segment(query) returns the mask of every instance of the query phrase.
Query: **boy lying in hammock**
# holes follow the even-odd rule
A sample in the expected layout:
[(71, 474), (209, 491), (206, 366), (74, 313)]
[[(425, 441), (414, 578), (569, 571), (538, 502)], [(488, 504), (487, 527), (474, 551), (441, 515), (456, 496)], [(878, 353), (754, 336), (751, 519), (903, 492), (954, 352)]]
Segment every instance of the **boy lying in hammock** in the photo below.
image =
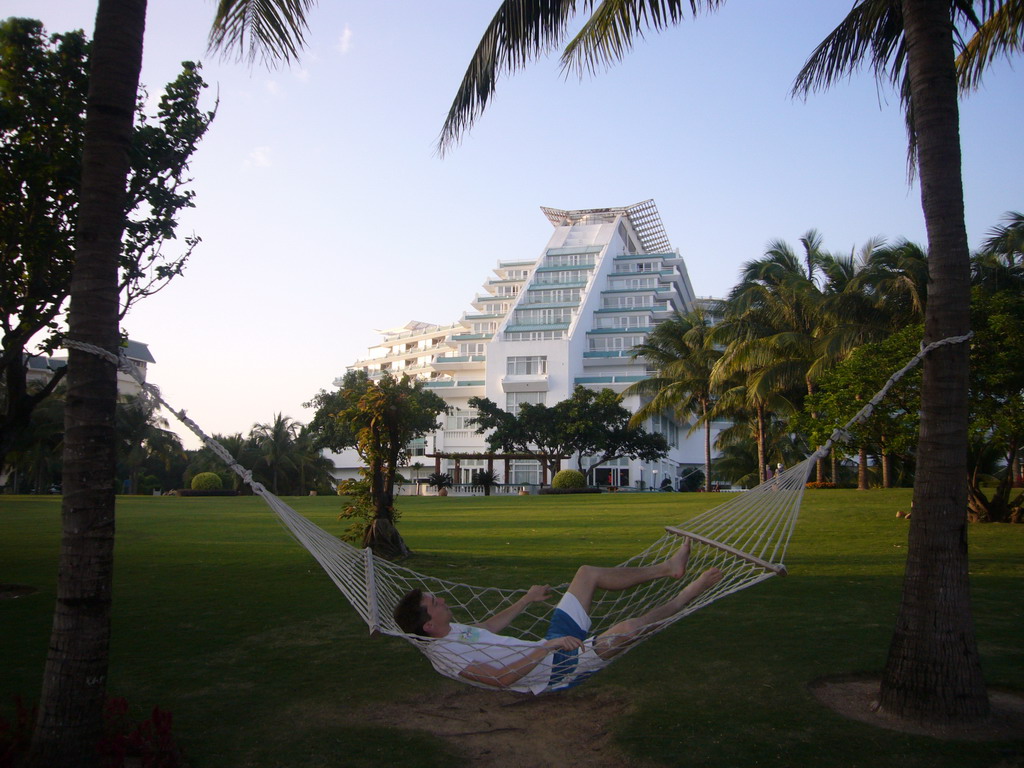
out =
[(453, 614), (442, 598), (415, 588), (405, 595), (394, 611), (395, 620), (404, 632), (444, 640), (430, 645), (423, 650), (442, 674), (456, 674), (472, 682), (496, 688), (536, 693), (575, 685), (601, 668), (638, 636), (644, 627), (671, 617), (697, 596), (721, 580), (722, 574), (718, 568), (709, 568), (670, 600), (637, 617), (624, 620), (596, 637), (587, 636), (591, 623), (589, 612), (596, 589), (619, 591), (661, 578), (681, 579), (685, 574), (692, 543), (687, 539), (672, 557), (659, 564), (634, 568), (581, 566), (554, 611), (544, 641), (531, 641), (498, 634), (532, 603), (547, 600), (550, 586), (534, 584), (518, 601), (476, 625), (466, 625), (452, 622)]

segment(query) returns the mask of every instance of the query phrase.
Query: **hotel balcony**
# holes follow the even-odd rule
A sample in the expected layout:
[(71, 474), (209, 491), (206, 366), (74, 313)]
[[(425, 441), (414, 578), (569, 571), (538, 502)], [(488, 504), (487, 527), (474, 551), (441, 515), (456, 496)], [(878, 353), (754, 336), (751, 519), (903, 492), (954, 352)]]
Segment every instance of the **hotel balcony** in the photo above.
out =
[(486, 387), (484, 380), (457, 381), (450, 380), (435, 380), (424, 383), (424, 387), (431, 391), (435, 391), (443, 397), (446, 395), (452, 395), (469, 397), (478, 396), (484, 396)]
[(454, 371), (480, 369), (486, 361), (486, 355), (469, 355), (465, 356), (449, 355), (446, 355), (435, 358), (434, 363), (434, 368), (439, 371)]

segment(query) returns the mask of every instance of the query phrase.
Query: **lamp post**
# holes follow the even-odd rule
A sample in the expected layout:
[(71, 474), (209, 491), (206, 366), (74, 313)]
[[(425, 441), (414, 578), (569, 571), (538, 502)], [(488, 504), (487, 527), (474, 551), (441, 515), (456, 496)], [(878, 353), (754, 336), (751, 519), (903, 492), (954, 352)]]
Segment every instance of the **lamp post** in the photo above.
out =
[(652, 471), (653, 479), (652, 486), (652, 490), (657, 491), (659, 488), (657, 481), (659, 470), (654, 468)]

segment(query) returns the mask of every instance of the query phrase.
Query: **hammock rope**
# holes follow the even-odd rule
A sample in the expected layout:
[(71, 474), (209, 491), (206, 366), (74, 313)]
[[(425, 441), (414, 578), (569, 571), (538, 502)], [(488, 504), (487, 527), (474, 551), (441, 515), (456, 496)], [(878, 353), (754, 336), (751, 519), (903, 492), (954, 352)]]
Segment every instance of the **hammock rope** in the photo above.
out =
[[(972, 334), (936, 341), (926, 346), (900, 370), (893, 374), (879, 392), (851, 419), (805, 460), (747, 491), (729, 494), (729, 500), (676, 526), (666, 526), (664, 534), (645, 549), (621, 563), (619, 567), (638, 567), (661, 564), (675, 553), (684, 538), (693, 542), (686, 576), (682, 580), (659, 579), (622, 591), (596, 594), (591, 607), (591, 635), (599, 635), (625, 619), (634, 618), (667, 601), (708, 568), (720, 568), (724, 577), (672, 616), (645, 626), (629, 638), (616, 658), (668, 626), (719, 599), (786, 572), (784, 558), (793, 533), (807, 480), (817, 461), (826, 456), (834, 444), (848, 440), (850, 427), (867, 419), (892, 386), (937, 347), (966, 342)], [(263, 500), (298, 543), (309, 551), (373, 633), (380, 633), (407, 640), (425, 654), (439, 673), (464, 683), (494, 688), (459, 677), (463, 666), (436, 652), (435, 644), (449, 641), (406, 634), (395, 624), (391, 610), (410, 589), (418, 588), (444, 598), (460, 621), (475, 625), (516, 602), (526, 590), (463, 584), (427, 575), (375, 556), (370, 549), (357, 549), (302, 516), (258, 481), (222, 445), (208, 435), (182, 410), (175, 410), (123, 354), (117, 355), (96, 346), (66, 339), (65, 346), (104, 357), (134, 379), (141, 387), (141, 395), (171, 412)], [(521, 654), (545, 637), (551, 608), (545, 603), (530, 604), (504, 633), (522, 640)], [(605, 661), (582, 659), (573, 675), (547, 688), (554, 691), (575, 684), (605, 665)], [(508, 662), (509, 646), (491, 647), (474, 642), (473, 648), (499, 666)], [(564, 594), (568, 583), (552, 588), (556, 595)]]

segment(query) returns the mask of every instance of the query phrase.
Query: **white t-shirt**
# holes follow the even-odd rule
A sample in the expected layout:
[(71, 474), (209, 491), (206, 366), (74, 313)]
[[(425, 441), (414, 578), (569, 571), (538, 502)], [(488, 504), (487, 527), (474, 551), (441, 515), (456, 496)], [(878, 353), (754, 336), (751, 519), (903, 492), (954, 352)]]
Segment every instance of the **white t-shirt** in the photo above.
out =
[[(530, 653), (532, 649), (544, 645), (543, 641), (530, 641), (497, 634), (480, 627), (452, 623), (448, 634), (442, 639), (428, 644), (425, 651), (435, 669), (442, 674), (455, 677), (470, 665), (480, 663), (499, 668), (509, 666)], [(540, 693), (547, 688), (551, 673), (552, 652), (546, 655), (533, 669), (513, 684), (507, 689), (522, 692)]]
[[(497, 634), (480, 627), (453, 623), (445, 638), (428, 643), (424, 651), (437, 671), (450, 677), (456, 677), (470, 665), (480, 663), (499, 668), (507, 667), (527, 655), (533, 649), (544, 644), (544, 641), (531, 641)], [(570, 686), (595, 672), (607, 664), (594, 650), (594, 639), (590, 636), (575, 656), (575, 664), (567, 671), (559, 673), (557, 681), (551, 686), (551, 679), (554, 651), (549, 652), (534, 668), (506, 689), (537, 694), (550, 689), (556, 690)], [(589, 632), (591, 620), (574, 594), (566, 592), (556, 608), (567, 614), (583, 634)]]

